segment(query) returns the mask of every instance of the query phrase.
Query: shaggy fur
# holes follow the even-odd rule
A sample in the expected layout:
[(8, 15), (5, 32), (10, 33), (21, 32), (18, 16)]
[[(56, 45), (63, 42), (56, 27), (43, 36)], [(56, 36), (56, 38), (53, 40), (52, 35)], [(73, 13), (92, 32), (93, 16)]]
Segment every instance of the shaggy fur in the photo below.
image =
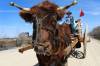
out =
[[(35, 31), (35, 34), (34, 32), (32, 33), (36, 35), (37, 34), (41, 34), (41, 36), (37, 37), (38, 36), (33, 36), (35, 39), (36, 37), (42, 40), (39, 41), (45, 44), (42, 45), (41, 43), (41, 46), (37, 46), (40, 44), (37, 44), (36, 48), (35, 46), (36, 53), (38, 50), (38, 48), (42, 50), (45, 50), (40, 48), (48, 47), (47, 48), (46, 50), (49, 49), (48, 51), (52, 53), (49, 55), (45, 55), (45, 56), (41, 54), (37, 54), (37, 57), (39, 62), (39, 66), (50, 66), (51, 64), (51, 63), (55, 62), (55, 66), (59, 66), (63, 65), (61, 64), (64, 60), (65, 62), (65, 58), (68, 54), (66, 53), (68, 52), (64, 50), (69, 46), (70, 42), (70, 35), (71, 33), (69, 25), (66, 24), (62, 25), (58, 25), (57, 22), (59, 20), (61, 20), (65, 13), (65, 10), (63, 9), (59, 9), (58, 11), (57, 7), (58, 9), (58, 6), (48, 1), (45, 1), (37, 5), (32, 7), (30, 11), (26, 11), (22, 10), (20, 13), (20, 16), (27, 22), (31, 23), (35, 23), (35, 26), (34, 24), (33, 28)], [(36, 33), (36, 29), (38, 29), (37, 24), (36, 25), (37, 21), (36, 17), (41, 18), (45, 18), (43, 17), (47, 16), (42, 22), (41, 20), (42, 24), (42, 28), (39, 29), (40, 33)], [(66, 9), (69, 8), (71, 6), (72, 6), (72, 4), (65, 7)]]

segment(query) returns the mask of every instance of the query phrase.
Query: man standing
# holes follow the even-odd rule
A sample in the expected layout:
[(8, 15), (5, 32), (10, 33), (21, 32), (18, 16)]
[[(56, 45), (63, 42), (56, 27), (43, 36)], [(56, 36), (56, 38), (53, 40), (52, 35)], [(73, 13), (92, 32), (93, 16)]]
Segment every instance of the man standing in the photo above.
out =
[(66, 13), (67, 15), (66, 19), (67, 18), (66, 22), (70, 24), (70, 26), (72, 34), (76, 35), (76, 26), (77, 26), (75, 22), (74, 17), (73, 17), (71, 12), (69, 11)]

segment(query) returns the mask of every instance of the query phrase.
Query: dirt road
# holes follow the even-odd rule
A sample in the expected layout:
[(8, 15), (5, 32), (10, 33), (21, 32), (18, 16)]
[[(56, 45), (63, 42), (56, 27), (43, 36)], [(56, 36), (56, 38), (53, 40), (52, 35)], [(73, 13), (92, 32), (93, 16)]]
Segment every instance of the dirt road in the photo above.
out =
[[(29, 50), (25, 52), (23, 53), (25, 54), (21, 54), (18, 52), (18, 48), (16, 49), (15, 47), (14, 49), (2, 51), (0, 51), (0, 66), (37, 66), (37, 62), (38, 64), (37, 59), (35, 55), (35, 52), (33, 50)], [(85, 59), (78, 59), (71, 57), (68, 59), (68, 66), (100, 66), (100, 41), (93, 39), (92, 39), (90, 43), (87, 44), (87, 55)]]
[(68, 59), (68, 65), (71, 66), (100, 66), (100, 41), (93, 39), (91, 39), (91, 42), (87, 44), (87, 54), (85, 59), (81, 59), (71, 58)]

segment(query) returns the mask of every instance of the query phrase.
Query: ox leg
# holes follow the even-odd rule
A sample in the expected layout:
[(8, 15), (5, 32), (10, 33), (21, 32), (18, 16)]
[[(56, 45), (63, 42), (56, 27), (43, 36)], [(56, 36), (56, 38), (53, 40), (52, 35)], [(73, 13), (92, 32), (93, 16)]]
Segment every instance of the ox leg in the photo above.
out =
[(39, 66), (46, 66), (44, 64), (40, 63), (39, 62)]
[(55, 66), (62, 66), (61, 63), (56, 63)]
[(62, 66), (62, 64), (60, 60), (58, 60), (55, 62), (55, 66)]
[(62, 66), (68, 66), (68, 61), (67, 63), (68, 60), (67, 58), (66, 62), (63, 63), (62, 61)]
[(40, 63), (39, 61), (39, 66), (50, 66), (50, 63)]
[[(48, 59), (48, 61), (50, 61), (50, 59), (48, 59), (48, 57), (43, 57), (43, 56), (37, 54), (38, 64), (39, 64), (39, 66), (50, 66), (50, 62), (46, 62), (47, 59)], [(47, 59), (46, 58), (47, 58)]]
[(36, 54), (38, 61), (39, 66), (44, 66), (44, 65), (41, 61), (40, 56), (37, 54)]
[(61, 62), (55, 64), (57, 65), (54, 66), (69, 66), (67, 64), (63, 63), (59, 63)]
[(68, 59), (69, 58), (65, 59), (61, 62), (61, 66), (68, 66), (68, 61), (67, 63)]

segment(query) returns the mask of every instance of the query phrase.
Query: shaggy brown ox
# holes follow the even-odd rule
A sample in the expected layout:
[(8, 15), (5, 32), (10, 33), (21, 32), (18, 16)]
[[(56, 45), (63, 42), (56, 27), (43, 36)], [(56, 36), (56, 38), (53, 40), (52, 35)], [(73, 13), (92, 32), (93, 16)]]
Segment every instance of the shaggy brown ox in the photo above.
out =
[[(66, 57), (67, 57), (69, 53), (66, 50), (66, 49), (70, 44), (70, 38), (69, 40), (71, 32), (69, 27), (70, 26), (66, 24), (62, 25), (58, 25), (57, 22), (57, 21), (62, 19), (65, 13), (65, 9), (67, 9), (72, 6), (76, 4), (74, 1), (72, 4), (71, 4), (67, 6), (60, 8), (62, 7), (59, 7), (56, 5), (48, 1), (45, 1), (41, 3), (35, 6), (34, 6), (30, 9), (22, 8), (13, 3), (11, 5), (18, 7), (20, 10), (21, 8), (20, 16), (27, 22), (34, 23), (36, 28), (36, 35), (35, 40), (33, 45), (35, 52), (36, 50), (37, 59), (38, 57), (39, 66), (49, 66), (53, 63), (55, 63), (55, 66), (61, 66), (62, 64), (62, 62), (64, 62)], [(22, 51), (21, 49), (20, 51)], [(33, 27), (34, 29), (34, 26)]]

